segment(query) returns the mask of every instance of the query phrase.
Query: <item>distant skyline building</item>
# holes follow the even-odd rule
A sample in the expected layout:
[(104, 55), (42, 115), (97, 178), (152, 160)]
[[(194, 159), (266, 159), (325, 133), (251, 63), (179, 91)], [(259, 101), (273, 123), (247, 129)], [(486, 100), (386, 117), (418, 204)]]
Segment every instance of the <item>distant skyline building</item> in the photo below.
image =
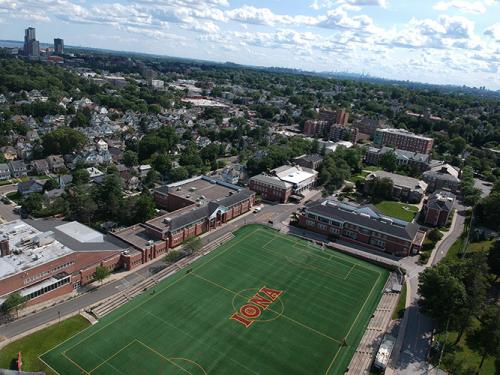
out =
[(24, 45), (24, 55), (30, 57), (38, 57), (39, 55), (39, 43), (36, 39), (36, 32), (35, 28), (30, 27), (26, 29), (25, 28)]
[(54, 53), (57, 54), (63, 54), (64, 52), (64, 40), (60, 38), (55, 38), (54, 41)]

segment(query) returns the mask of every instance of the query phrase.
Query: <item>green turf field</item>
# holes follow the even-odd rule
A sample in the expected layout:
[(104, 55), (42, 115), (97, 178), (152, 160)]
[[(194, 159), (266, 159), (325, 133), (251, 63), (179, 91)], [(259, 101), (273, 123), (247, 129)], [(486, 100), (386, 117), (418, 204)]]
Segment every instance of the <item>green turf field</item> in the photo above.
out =
[[(250, 225), (235, 232), (235, 238), (193, 264), (191, 272), (181, 271), (159, 284), (154, 292), (148, 291), (105, 317), (98, 323), (44, 354), (40, 358), (60, 374), (298, 374), (343, 374), (378, 302), (389, 271), (331, 250), (322, 249), (292, 236), (285, 236), (264, 226)], [(260, 307), (247, 301), (257, 293), (268, 302), (260, 301)], [(231, 318), (235, 314), (251, 322), (248, 326)], [(260, 290), (264, 287), (281, 291), (269, 294)]]

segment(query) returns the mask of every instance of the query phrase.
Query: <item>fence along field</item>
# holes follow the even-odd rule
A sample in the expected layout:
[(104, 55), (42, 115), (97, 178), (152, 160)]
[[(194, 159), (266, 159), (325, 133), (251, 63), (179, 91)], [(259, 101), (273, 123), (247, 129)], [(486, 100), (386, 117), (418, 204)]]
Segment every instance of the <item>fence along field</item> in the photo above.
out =
[(376, 266), (331, 250), (324, 250), (303, 240), (281, 234), (264, 226), (250, 225), (235, 232), (235, 238), (193, 264), (190, 272), (181, 271), (105, 317), (98, 323), (44, 354), (41, 359), (60, 374), (257, 374), (343, 374), (381, 296), (381, 292), (388, 276), (388, 271)]

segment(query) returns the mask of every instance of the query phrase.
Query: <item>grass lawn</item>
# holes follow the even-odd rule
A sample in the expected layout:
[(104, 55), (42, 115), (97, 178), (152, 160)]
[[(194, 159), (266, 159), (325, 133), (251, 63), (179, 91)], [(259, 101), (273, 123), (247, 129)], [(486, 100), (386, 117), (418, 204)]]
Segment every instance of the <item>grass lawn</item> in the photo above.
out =
[(402, 203), (394, 201), (383, 201), (374, 205), (375, 207), (380, 210), (383, 214), (397, 218), (402, 220), (411, 222), (415, 216), (419, 209), (414, 205)]
[[(450, 362), (447, 359), (452, 356), (459, 360), (463, 360), (465, 365), (469, 367), (478, 368), (482, 357), (476, 352), (471, 350), (467, 344), (467, 332), (463, 335), (459, 343), (455, 346), (452, 346), (458, 335), (458, 333), (454, 331), (449, 331), (448, 337), (441, 367), (445, 370), (447, 370), (446, 364)], [(487, 357), (484, 362), (481, 370), (478, 374), (482, 375), (492, 375), (496, 374), (496, 366), (494, 357)], [(439, 333), (435, 336), (439, 343), (443, 343), (445, 339), (445, 333)], [(476, 320), (473, 324), (479, 324)]]
[(377, 171), (382, 170), (379, 166), (375, 166), (371, 165), (369, 166), (364, 166), (363, 169), (367, 171), (373, 172)]
[(22, 196), (18, 193), (20, 192), (14, 191), (16, 192), (11, 192), (6, 194), (6, 197), (13, 201), (14, 202), (19, 203), (19, 202), (22, 198)]
[(402, 319), (404, 315), (405, 309), (406, 298), (407, 290), (406, 283), (404, 283), (400, 294), (398, 304), (394, 312), (393, 313), (392, 318), (393, 320), (398, 319)]
[(62, 321), (62, 322), (51, 326), (20, 339), (9, 344), (0, 350), (0, 368), (17, 369), (16, 363), (18, 352), (21, 351), (22, 355), (23, 370), (28, 371), (45, 371), (47, 375), (55, 373), (39, 360), (40, 355), (82, 330), (90, 324), (88, 321), (79, 315), (78, 315)]
[(380, 299), (388, 274), (385, 269), (331, 250), (326, 250), (295, 237), (285, 235), (264, 226), (250, 225), (237, 230), (233, 239), (191, 265), (190, 270), (179, 272), (103, 318), (99, 322), (42, 356), (43, 360), (61, 374), (171, 374), (190, 373), (194, 375), (213, 374), (343, 374)]

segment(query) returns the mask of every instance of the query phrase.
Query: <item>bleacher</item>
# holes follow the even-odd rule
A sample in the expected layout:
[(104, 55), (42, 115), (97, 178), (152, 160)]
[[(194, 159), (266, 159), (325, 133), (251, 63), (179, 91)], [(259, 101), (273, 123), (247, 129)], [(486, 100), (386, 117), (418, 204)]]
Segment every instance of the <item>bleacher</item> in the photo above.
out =
[(166, 267), (155, 274), (141, 281), (129, 288), (91, 307), (87, 312), (99, 319), (116, 309), (143, 292), (151, 288), (164, 279), (176, 272), (186, 267), (199, 258), (209, 253), (222, 244), (234, 238), (233, 233), (228, 233), (203, 247), (199, 252), (188, 257), (186, 257), (173, 264)]

